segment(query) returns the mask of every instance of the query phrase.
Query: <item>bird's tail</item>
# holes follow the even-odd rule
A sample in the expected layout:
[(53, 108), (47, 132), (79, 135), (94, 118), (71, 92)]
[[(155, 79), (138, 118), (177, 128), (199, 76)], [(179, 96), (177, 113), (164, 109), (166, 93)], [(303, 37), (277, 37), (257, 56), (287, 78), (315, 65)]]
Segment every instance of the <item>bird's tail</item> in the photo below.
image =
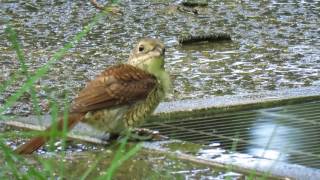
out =
[[(24, 144), (20, 146), (16, 149), (14, 151), (18, 154), (30, 154), (37, 150), (38, 149), (48, 140), (48, 136), (39, 136), (33, 138)], [(84, 116), (86, 114), (82, 113), (70, 113), (68, 118), (67, 125), (67, 130), (69, 130), (73, 128)], [(60, 118), (57, 124), (57, 131), (60, 132), (63, 130), (64, 124), (64, 119), (62, 118)], [(51, 132), (52, 127), (49, 127), (44, 131), (49, 134), (50, 130)]]

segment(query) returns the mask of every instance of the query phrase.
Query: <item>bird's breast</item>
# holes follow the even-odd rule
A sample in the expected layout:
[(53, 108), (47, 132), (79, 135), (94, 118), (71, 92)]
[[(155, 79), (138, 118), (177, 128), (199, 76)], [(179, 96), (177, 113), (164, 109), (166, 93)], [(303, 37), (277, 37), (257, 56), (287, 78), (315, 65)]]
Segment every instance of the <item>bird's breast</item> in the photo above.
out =
[(163, 96), (164, 92), (158, 87), (157, 87), (152, 90), (144, 101), (140, 101), (142, 102), (136, 104), (131, 108), (128, 111), (125, 115), (124, 118), (125, 124), (127, 128), (130, 127), (134, 127), (138, 126), (143, 123), (146, 118), (147, 117), (155, 110)]

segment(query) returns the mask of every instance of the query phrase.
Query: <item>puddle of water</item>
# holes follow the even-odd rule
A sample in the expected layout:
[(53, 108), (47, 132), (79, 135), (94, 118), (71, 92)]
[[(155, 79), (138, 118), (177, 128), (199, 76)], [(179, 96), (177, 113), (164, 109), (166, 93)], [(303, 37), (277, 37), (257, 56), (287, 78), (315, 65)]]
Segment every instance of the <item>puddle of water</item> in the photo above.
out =
[[(38, 95), (42, 101), (49, 97), (61, 101), (67, 92), (70, 101), (88, 79), (92, 78), (106, 67), (114, 63), (125, 62), (134, 43), (142, 36), (152, 36), (161, 38), (167, 46), (167, 67), (174, 79), (174, 96), (167, 100), (205, 97), (214, 95), (237, 94), (267, 90), (306, 86), (318, 84), (320, 76), (319, 25), (319, 2), (311, 1), (302, 3), (293, 1), (250, 2), (235, 3), (226, 1), (210, 2), (208, 8), (200, 8), (198, 16), (178, 11), (174, 7), (178, 3), (148, 3), (121, 1), (120, 5), (124, 13), (123, 15), (108, 15), (74, 48), (63, 59), (52, 66), (50, 71), (38, 84)], [(0, 82), (6, 81), (18, 69), (19, 65), (15, 53), (9, 48), (10, 44), (6, 39), (4, 32), (6, 22), (10, 21), (18, 33), (31, 71), (44, 64), (53, 53), (60, 48), (87, 24), (97, 12), (88, 2), (60, 2), (11, 1), (1, 3), (0, 10), (0, 38), (4, 40), (0, 42), (1, 53), (0, 58)], [(177, 47), (177, 36), (184, 34), (207, 34), (221, 31), (230, 33), (234, 42), (202, 44), (200, 45)], [(27, 96), (24, 101), (17, 103), (13, 109), (6, 113), (25, 114), (32, 112), (30, 100)], [(0, 104), (23, 82), (24, 78), (20, 78), (6, 92), (1, 94)]]
[[(15, 166), (23, 172), (27, 172), (32, 167), (42, 171), (41, 175), (48, 176), (52, 176), (58, 178), (62, 176), (67, 179), (72, 179), (81, 177), (88, 169), (94, 166), (93, 171), (88, 175), (87, 179), (95, 179), (95, 178), (105, 174), (116, 152), (118, 147), (113, 143), (106, 146), (88, 144), (76, 141), (73, 141), (68, 143), (63, 155), (59, 149), (60, 144), (59, 142), (55, 144), (58, 148), (54, 153), (45, 151), (43, 149), (30, 156), (25, 156), (23, 160), (26, 160), (27, 164), (20, 162), (15, 162)], [(234, 180), (243, 179), (244, 175), (233, 172), (227, 172), (217, 168), (182, 160), (166, 154), (146, 149), (141, 149), (135, 156), (123, 163), (113, 176), (116, 179), (210, 179), (221, 180), (228, 178)], [(179, 151), (184, 153), (193, 154), (197, 152), (201, 149), (201, 145), (184, 142), (172, 141), (174, 142), (167, 141), (169, 142), (153, 142), (148, 145), (156, 148), (165, 148), (171, 151)], [(14, 148), (17, 143), (21, 144), (21, 140), (16, 137), (11, 136), (6, 145)], [(2, 166), (0, 169), (5, 174), (0, 174), (0, 177), (4, 177), (8, 178), (6, 166)], [(6, 127), (2, 127), (1, 131), (3, 135), (4, 133), (13, 131), (13, 129)], [(46, 173), (44, 169), (50, 166), (54, 171), (50, 174)], [(0, 163), (4, 163), (5, 161), (3, 154), (0, 154)], [(134, 143), (128, 144), (126, 149), (129, 149), (133, 147)], [(40, 162), (47, 162), (46, 166)]]

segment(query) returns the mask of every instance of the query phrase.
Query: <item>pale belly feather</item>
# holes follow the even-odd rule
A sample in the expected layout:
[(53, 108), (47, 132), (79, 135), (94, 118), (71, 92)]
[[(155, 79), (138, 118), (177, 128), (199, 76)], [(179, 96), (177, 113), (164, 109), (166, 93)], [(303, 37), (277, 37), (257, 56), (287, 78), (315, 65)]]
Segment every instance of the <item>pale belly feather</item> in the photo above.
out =
[(127, 111), (128, 111), (129, 107), (130, 106), (123, 106), (119, 107), (110, 109), (106, 109), (93, 112), (88, 112), (83, 120), (83, 122), (88, 124), (94, 128), (95, 128), (101, 131), (112, 133), (118, 133), (125, 129), (124, 116)]

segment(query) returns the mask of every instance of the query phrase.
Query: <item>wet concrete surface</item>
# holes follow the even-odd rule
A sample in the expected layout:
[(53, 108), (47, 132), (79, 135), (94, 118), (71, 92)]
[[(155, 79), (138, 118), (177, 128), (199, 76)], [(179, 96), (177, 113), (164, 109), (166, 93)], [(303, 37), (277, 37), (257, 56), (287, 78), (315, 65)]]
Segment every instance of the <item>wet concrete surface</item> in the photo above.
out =
[[(178, 115), (183, 116), (183, 114), (187, 116), (197, 115), (201, 116), (201, 112), (207, 112), (211, 113), (215, 111), (220, 114), (223, 111), (241, 110), (250, 109), (254, 109), (260, 107), (267, 107), (278, 106), (282, 104), (287, 104), (297, 102), (305, 102), (308, 100), (314, 100), (319, 99), (320, 95), (320, 86), (311, 86), (313, 87), (296, 88), (273, 91), (263, 91), (258, 93), (254, 93), (239, 95), (233, 95), (220, 96), (209, 98), (176, 101), (172, 102), (167, 102), (161, 103), (155, 111), (155, 115), (163, 113), (165, 114), (169, 114), (170, 118)], [(150, 120), (152, 121), (152, 117)], [(154, 120), (157, 121), (157, 119)]]
[[(48, 99), (56, 99), (61, 106), (66, 97), (69, 103), (87, 81), (110, 65), (126, 61), (132, 47), (141, 36), (148, 36), (157, 37), (163, 40), (167, 46), (166, 53), (166, 67), (174, 80), (174, 93), (167, 101), (186, 99), (203, 98), (225, 95), (238, 95), (266, 90), (272, 90), (319, 85), (319, 10), (320, 4), (316, 1), (300, 2), (292, 1), (248, 2), (210, 1), (207, 7), (200, 7), (199, 14), (195, 15), (177, 10), (176, 6), (181, 1), (168, 1), (143, 3), (123, 0), (118, 4), (124, 15), (107, 15), (100, 21), (87, 36), (60, 61), (51, 66), (50, 72), (37, 83), (37, 94), (41, 111), (46, 109)], [(1, 1), (0, 12), (0, 43), (0, 82), (6, 82), (16, 73), (20, 66), (14, 51), (11, 49), (5, 33), (6, 23), (10, 23), (17, 32), (26, 57), (26, 63), (31, 73), (46, 63), (51, 56), (87, 24), (98, 11), (87, 1), (48, 2), (44, 1)], [(178, 46), (178, 37), (182, 35), (192, 35), (213, 34), (217, 32), (225, 32), (231, 34), (232, 42), (205, 43), (183, 46)], [(27, 93), (6, 113), (26, 115), (34, 112), (29, 93)], [(0, 103), (3, 104), (25, 80), (25, 76), (19, 76), (15, 82), (0, 95)]]

